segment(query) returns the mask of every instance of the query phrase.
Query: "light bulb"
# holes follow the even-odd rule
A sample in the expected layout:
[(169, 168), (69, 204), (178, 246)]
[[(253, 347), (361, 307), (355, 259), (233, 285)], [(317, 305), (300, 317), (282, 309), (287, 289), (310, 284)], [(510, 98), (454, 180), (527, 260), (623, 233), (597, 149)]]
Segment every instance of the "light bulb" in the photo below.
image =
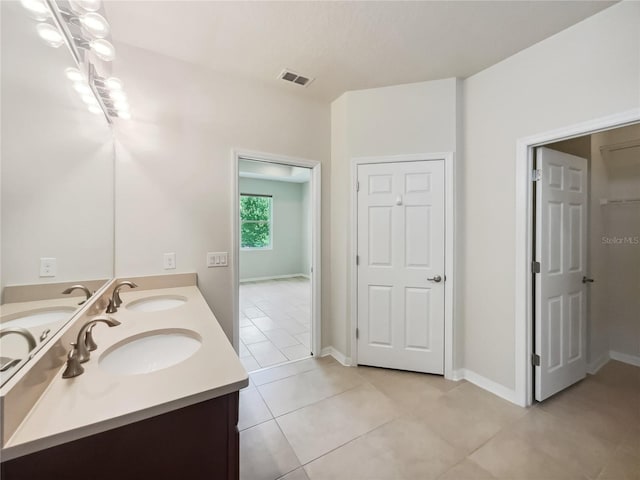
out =
[(120, 110), (124, 111), (128, 111), (129, 109), (129, 105), (127, 101), (125, 100), (121, 100), (119, 101), (115, 101), (113, 105), (116, 110), (120, 111)]
[(89, 42), (90, 47), (93, 52), (101, 59), (105, 61), (112, 61), (115, 57), (115, 49), (111, 43), (103, 39), (99, 39), (97, 40), (93, 40)]
[(92, 91), (90, 87), (87, 83), (81, 82), (76, 82), (72, 85), (76, 91), (82, 95), (91, 95)]
[(82, 96), (82, 101), (88, 105), (98, 105), (98, 101), (97, 100), (93, 95), (89, 94), (86, 94)]
[(43, 0), (21, 0), (22, 5), (30, 14), (30, 16), (36, 20), (42, 21), (48, 18), (50, 14), (50, 12), (47, 6)]
[(82, 82), (84, 81), (84, 77), (80, 71), (76, 68), (70, 67), (65, 70), (65, 73), (68, 79), (74, 82)]
[(110, 90), (114, 91), (118, 91), (122, 90), (123, 86), (123, 82), (119, 79), (115, 77), (111, 77), (107, 79), (106, 79), (104, 83), (106, 87)]
[(124, 119), (130, 119), (131, 117), (131, 116), (130, 112), (126, 111), (118, 111), (118, 117)]
[(73, 10), (79, 13), (90, 12), (94, 12), (98, 11), (101, 7), (101, 0), (70, 0), (69, 3)]
[(36, 27), (39, 36), (49, 45), (56, 48), (60, 46), (64, 43), (64, 38), (57, 28), (47, 23), (39, 23)]
[(89, 105), (88, 108), (89, 112), (93, 113), (94, 114), (101, 114), (102, 112), (101, 108), (97, 105)]
[(109, 34), (110, 28), (108, 23), (106, 19), (101, 15), (97, 13), (88, 13), (78, 18), (82, 26), (86, 30), (92, 35), (98, 38), (105, 38)]
[(127, 98), (125, 93), (122, 91), (117, 90), (115, 91), (111, 91), (110, 90), (109, 95), (114, 101), (119, 102), (126, 102)]

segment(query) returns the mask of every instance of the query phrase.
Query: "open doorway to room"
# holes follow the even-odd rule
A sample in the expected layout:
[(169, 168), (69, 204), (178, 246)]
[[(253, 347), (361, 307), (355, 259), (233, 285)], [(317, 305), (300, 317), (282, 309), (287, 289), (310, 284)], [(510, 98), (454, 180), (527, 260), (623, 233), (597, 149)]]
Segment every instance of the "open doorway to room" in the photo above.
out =
[[(640, 273), (640, 123), (540, 145), (535, 147), (532, 196), (532, 333), (532, 391), (534, 400), (542, 401), (567, 388), (590, 374), (596, 374), (610, 359), (640, 368), (640, 325), (638, 321)], [(628, 366), (619, 365), (617, 369), (628, 373)]]
[(317, 351), (314, 341), (318, 341), (317, 329), (319, 305), (316, 286), (319, 272), (316, 263), (318, 225), (315, 220), (319, 218), (319, 179), (315, 176), (320, 173), (311, 165), (285, 159), (281, 160), (251, 155), (237, 155), (236, 233), (237, 269), (237, 309), (238, 353), (243, 364), (248, 372), (309, 357)]

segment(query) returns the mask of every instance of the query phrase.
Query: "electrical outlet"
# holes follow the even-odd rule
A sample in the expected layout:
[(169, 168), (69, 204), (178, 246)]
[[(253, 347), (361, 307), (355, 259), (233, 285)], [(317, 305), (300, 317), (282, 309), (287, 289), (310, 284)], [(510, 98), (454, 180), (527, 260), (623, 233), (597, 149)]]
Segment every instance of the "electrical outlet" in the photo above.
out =
[(216, 267), (223, 267), (228, 266), (228, 256), (227, 252), (207, 252), (207, 268)]
[(55, 277), (57, 272), (57, 263), (56, 258), (45, 257), (40, 259), (40, 272), (39, 277)]
[(164, 259), (163, 263), (164, 269), (175, 269), (176, 267), (176, 257), (175, 253), (171, 252), (173, 253), (165, 253), (164, 255)]

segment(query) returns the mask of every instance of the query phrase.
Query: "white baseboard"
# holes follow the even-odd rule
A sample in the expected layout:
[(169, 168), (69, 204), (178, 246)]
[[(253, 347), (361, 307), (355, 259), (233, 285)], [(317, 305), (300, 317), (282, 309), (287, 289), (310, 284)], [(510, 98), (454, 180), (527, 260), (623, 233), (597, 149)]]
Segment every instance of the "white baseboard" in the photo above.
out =
[(240, 283), (271, 280), (289, 278), (298, 277), (302, 277), (309, 278), (309, 276), (302, 273), (293, 274), (281, 275), (263, 277), (259, 277), (240, 279)]
[(329, 346), (322, 349), (320, 356), (323, 357), (327, 356), (331, 356), (340, 363), (345, 366), (352, 366), (350, 357), (347, 357), (333, 347)]
[(520, 406), (519, 402), (517, 400), (516, 391), (508, 388), (472, 371), (468, 369), (460, 369), (453, 372), (458, 381), (463, 378), (473, 384), (489, 392), (510, 402)]
[(587, 365), (587, 373), (593, 375), (594, 375), (610, 360), (610, 356), (608, 352), (605, 352), (598, 358), (592, 362)]
[(464, 374), (465, 375), (464, 369), (455, 369), (457, 370), (453, 370), (450, 380), (455, 381), (459, 381), (464, 379), (465, 378)]
[(626, 354), (614, 351), (609, 351), (609, 357), (614, 360), (615, 360), (632, 365), (640, 367), (640, 356)]

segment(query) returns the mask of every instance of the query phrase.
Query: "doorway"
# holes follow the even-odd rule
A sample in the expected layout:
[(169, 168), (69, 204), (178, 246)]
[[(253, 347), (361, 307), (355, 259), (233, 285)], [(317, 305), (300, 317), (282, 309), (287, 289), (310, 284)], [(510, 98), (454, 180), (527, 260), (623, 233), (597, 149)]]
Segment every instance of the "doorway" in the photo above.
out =
[(530, 348), (531, 352), (529, 402), (544, 400), (595, 373), (611, 359), (640, 367), (640, 325), (636, 322), (640, 301), (634, 288), (640, 280), (640, 124), (631, 124), (574, 136), (570, 139), (539, 144), (532, 153), (531, 232)]
[(452, 379), (453, 347), (453, 227), (454, 223), (453, 184), (453, 154), (426, 154), (385, 157), (354, 158), (352, 165), (354, 188), (352, 199), (352, 249), (354, 261), (352, 280), (352, 321), (355, 328), (352, 338), (353, 363), (436, 374)]
[(315, 162), (257, 153), (236, 152), (234, 156), (235, 163), (234, 222), (234, 282), (235, 286), (234, 317), (234, 345), (246, 370), (250, 372), (306, 358), (319, 352), (320, 330), (319, 264), (320, 260), (320, 164)]

